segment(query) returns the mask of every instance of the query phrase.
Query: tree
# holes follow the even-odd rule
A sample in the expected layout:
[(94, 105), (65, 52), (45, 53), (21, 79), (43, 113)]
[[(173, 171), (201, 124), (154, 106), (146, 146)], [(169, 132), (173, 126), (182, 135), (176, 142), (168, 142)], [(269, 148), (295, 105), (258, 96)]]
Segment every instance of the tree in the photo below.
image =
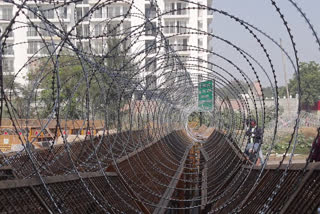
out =
[(26, 116), (26, 110), (28, 107), (27, 100), (25, 99), (29, 91), (27, 87), (23, 87), (20, 83), (16, 81), (16, 77), (15, 76), (10, 74), (11, 75), (4, 75), (3, 78), (3, 82), (4, 92), (6, 97), (7, 103), (3, 101), (3, 117), (6, 118), (17, 116), (19, 118), (25, 118)]
[[(197, 125), (193, 128), (199, 128), (200, 126), (200, 119), (201, 115), (200, 112), (194, 112), (189, 115), (188, 120), (189, 124), (195, 123), (193, 124)], [(202, 112), (202, 124), (208, 127), (210, 126), (212, 118), (211, 118), (209, 113), (205, 112)]]
[[(320, 65), (312, 61), (308, 63), (304, 62), (300, 63), (300, 78), (301, 96), (301, 100), (302, 104), (306, 106), (308, 111), (320, 98)], [(294, 76), (290, 81), (289, 84), (289, 88), (290, 94), (297, 94), (298, 92), (298, 85), (297, 76), (295, 73)]]
[[(106, 111), (115, 113), (110, 116), (115, 116), (120, 104), (125, 102), (126, 97), (120, 97), (125, 93), (124, 88), (128, 88), (135, 81), (130, 81), (133, 77), (135, 73), (135, 67), (131, 61), (130, 56), (126, 55), (121, 49), (119, 39), (114, 38), (107, 41), (107, 55), (97, 55), (89, 53), (84, 53), (80, 56), (67, 51), (62, 52), (58, 57), (45, 57), (40, 60), (39, 65), (29, 72), (28, 78), (31, 84), (39, 83), (37, 88), (40, 89), (38, 104), (39, 107), (38, 114), (42, 119), (46, 117), (55, 110), (54, 105), (59, 91), (59, 102), (60, 106), (59, 113), (62, 117), (72, 119), (79, 119), (84, 118), (89, 107), (91, 113), (97, 115)], [(57, 81), (57, 76), (55, 72), (59, 72), (60, 88), (58, 88)]]
[[(269, 98), (274, 97), (277, 95), (273, 93), (276, 93), (275, 92), (275, 88), (273, 89), (272, 90), (271, 86), (263, 88), (263, 91), (265, 98)], [(278, 97), (283, 98), (281, 97), (287, 96), (286, 87), (284, 86), (279, 86), (278, 89)], [(274, 89), (274, 92), (273, 91)]]

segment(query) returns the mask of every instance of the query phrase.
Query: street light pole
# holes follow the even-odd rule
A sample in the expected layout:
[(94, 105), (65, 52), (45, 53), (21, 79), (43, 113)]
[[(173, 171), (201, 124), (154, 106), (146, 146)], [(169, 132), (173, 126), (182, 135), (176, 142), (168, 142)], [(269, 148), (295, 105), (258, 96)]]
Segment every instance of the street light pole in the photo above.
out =
[[(285, 59), (282, 48), (281, 50), (282, 60), (283, 66), (284, 78), (286, 87), (287, 99), (287, 109), (289, 114), (290, 109), (289, 98), (290, 95), (289, 94), (288, 84), (287, 75), (286, 68)], [(283, 48), (282, 45), (282, 40), (280, 37), (280, 47)]]

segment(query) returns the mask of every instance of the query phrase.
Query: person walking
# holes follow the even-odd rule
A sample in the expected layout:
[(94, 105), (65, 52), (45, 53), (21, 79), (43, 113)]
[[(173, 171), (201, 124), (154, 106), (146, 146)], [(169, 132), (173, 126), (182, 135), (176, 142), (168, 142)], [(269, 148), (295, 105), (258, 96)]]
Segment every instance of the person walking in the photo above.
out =
[(263, 155), (261, 150), (262, 138), (262, 132), (260, 128), (257, 125), (256, 121), (253, 119), (252, 118), (249, 122), (249, 127), (246, 133), (246, 136), (248, 136), (248, 142), (245, 150), (245, 154), (247, 154), (249, 158), (249, 160), (253, 162), (256, 161), (257, 161), (257, 157), (259, 157), (261, 165), (262, 163), (263, 165), (264, 161)]

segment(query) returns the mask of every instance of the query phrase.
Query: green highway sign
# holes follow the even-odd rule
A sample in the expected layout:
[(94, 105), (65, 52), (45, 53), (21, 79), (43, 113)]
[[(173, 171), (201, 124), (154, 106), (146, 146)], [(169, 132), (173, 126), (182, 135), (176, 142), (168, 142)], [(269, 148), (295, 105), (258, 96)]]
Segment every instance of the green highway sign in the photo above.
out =
[(200, 112), (207, 111), (213, 111), (213, 103), (214, 99), (213, 94), (213, 81), (211, 80), (207, 80), (209, 81), (200, 82), (198, 86), (198, 109)]

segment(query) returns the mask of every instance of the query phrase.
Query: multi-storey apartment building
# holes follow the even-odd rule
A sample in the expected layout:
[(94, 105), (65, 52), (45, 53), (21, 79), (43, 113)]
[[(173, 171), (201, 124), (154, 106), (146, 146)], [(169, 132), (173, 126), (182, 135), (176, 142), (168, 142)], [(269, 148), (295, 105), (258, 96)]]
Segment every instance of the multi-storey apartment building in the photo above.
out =
[[(152, 1), (140, 2), (140, 7), (144, 8), (146, 16), (151, 22), (146, 24), (146, 29), (160, 29), (162, 35), (152, 30), (146, 31), (146, 35), (143, 39), (145, 42), (145, 50), (148, 51), (148, 47), (153, 47), (153, 53), (156, 52), (155, 45), (162, 46), (165, 41), (170, 47), (170, 55), (174, 57), (169, 60), (169, 72), (164, 72), (161, 70), (155, 74), (157, 76), (161, 75), (165, 78), (158, 78), (157, 84), (163, 80), (165, 81), (164, 86), (170, 86), (174, 81), (179, 82), (179, 77), (182, 82), (185, 77), (185, 69), (189, 72), (194, 83), (198, 82), (203, 69), (197, 69), (197, 67), (208, 67), (207, 60), (209, 62), (210, 54), (203, 50), (211, 50), (211, 37), (206, 34), (212, 31), (212, 24), (213, 16), (206, 7), (212, 5), (212, 0), (190, 1), (191, 2), (174, 0), (163, 0), (161, 1), (157, 1), (158, 8), (153, 7)], [(147, 65), (151, 65), (146, 67), (144, 75), (145, 80), (151, 79), (155, 79), (156, 77), (151, 78), (154, 74), (153, 70), (161, 64), (161, 61), (151, 58), (153, 57), (152, 52), (149, 51), (145, 60)], [(172, 70), (176, 71), (175, 73), (176, 77), (172, 78)], [(191, 74), (196, 72), (196, 77)], [(188, 69), (189, 66), (193, 69)]]
[[(6, 44), (3, 51), (2, 56), (4, 74), (14, 73), (15, 71), (14, 61), (15, 57), (15, 52), (13, 46), (15, 40), (14, 33), (11, 31), (6, 39)], [(8, 26), (10, 22), (13, 17), (13, 13), (14, 7), (11, 5), (3, 2), (2, 4), (1, 2), (0, 13), (0, 31), (3, 33)]]
[[(96, 0), (85, 0), (81, 2), (68, 4), (61, 7), (57, 4), (29, 1), (27, 4), (28, 10), (24, 9), (20, 13), (12, 27), (13, 31), (9, 35), (5, 42), (5, 51), (3, 55), (3, 70), (5, 75), (14, 74), (18, 82), (25, 83), (28, 71), (33, 65), (33, 60), (57, 51), (61, 45), (61, 35), (71, 32), (68, 37), (77, 48), (94, 52), (94, 54), (101, 55), (107, 50), (107, 38), (111, 35), (126, 38), (123, 42), (123, 49), (131, 53), (139, 63), (140, 70), (139, 77), (150, 89), (172, 84), (172, 73), (169, 78), (164, 70), (175, 67), (177, 75), (173, 78), (179, 78), (179, 70), (187, 71), (183, 62), (187, 62), (194, 68), (187, 72), (192, 74), (196, 67), (208, 67), (207, 62), (210, 56), (207, 52), (196, 49), (211, 50), (211, 37), (205, 33), (210, 32), (213, 15), (201, 6), (211, 6), (213, 0), (199, 0), (194, 3), (176, 0), (156, 0), (157, 5), (151, 0), (136, 0), (132, 6), (126, 1), (117, 1), (113, 3), (102, 1), (98, 6)], [(0, 27), (3, 32), (19, 9), (8, 2), (0, 1)], [(38, 13), (45, 17), (50, 23), (45, 22), (39, 18)], [(171, 62), (169, 67), (165, 65), (165, 61)], [(174, 56), (171, 60), (164, 56)], [(197, 71), (197, 75), (202, 72)], [(162, 84), (163, 80), (167, 84)]]

